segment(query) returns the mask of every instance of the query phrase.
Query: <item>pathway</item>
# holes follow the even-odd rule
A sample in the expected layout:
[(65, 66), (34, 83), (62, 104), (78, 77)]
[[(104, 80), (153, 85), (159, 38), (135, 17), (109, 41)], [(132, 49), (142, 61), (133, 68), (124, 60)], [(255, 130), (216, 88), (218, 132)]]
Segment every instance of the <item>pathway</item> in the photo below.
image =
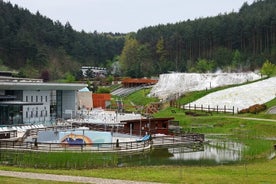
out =
[(150, 182), (130, 181), (126, 180), (110, 179), (96, 178), (92, 177), (74, 176), (63, 175), (47, 174), (36, 173), (24, 172), (4, 171), (0, 170), (0, 176), (12, 177), (21, 178), (36, 179), (52, 181), (72, 182), (75, 183), (81, 183), (108, 184), (157, 184), (159, 183)]

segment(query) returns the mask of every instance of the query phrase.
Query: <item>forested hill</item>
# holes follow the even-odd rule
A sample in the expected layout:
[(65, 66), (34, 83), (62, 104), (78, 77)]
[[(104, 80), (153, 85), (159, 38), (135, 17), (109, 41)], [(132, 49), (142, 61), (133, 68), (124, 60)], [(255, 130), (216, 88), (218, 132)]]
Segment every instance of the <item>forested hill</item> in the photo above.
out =
[[(201, 18), (191, 21), (180, 22), (175, 24), (159, 25), (140, 29), (134, 37), (129, 38), (126, 42), (121, 59), (128, 71), (129, 75), (134, 74), (137, 76), (143, 76), (154, 72), (158, 73), (162, 73), (170, 71), (195, 71), (216, 70), (217, 68), (234, 71), (247, 70), (251, 70), (261, 66), (263, 62), (267, 59), (276, 64), (276, 0), (259, 0), (250, 5), (246, 3), (241, 6), (239, 12), (234, 12), (227, 14), (223, 14), (213, 17)], [(138, 47), (136, 55), (132, 53), (131, 58), (128, 58), (128, 52)], [(140, 63), (135, 65), (135, 61), (141, 61)]]
[(16, 69), (23, 75), (30, 77), (38, 77), (47, 74), (51, 80), (62, 78), (69, 72), (76, 75), (82, 65), (109, 67), (116, 56), (120, 56), (121, 72), (122, 76), (140, 77), (156, 75), (172, 71), (197, 71), (202, 72), (214, 70), (218, 68), (228, 70), (250, 70), (258, 68), (267, 59), (274, 63), (276, 62), (276, 0), (259, 0), (250, 5), (246, 3), (236, 12), (216, 16), (185, 21), (172, 24), (152, 26), (143, 28), (134, 33), (126, 35), (118, 33), (90, 33), (74, 31), (69, 22), (63, 25), (58, 21), (53, 21), (39, 13), (33, 14), (27, 10), (0, 0), (0, 70)]
[(105, 67), (107, 60), (112, 60), (115, 55), (120, 55), (122, 49), (124, 44), (124, 35), (109, 33), (100, 33), (94, 32), (92, 33), (78, 32), (72, 29), (70, 23), (63, 25), (58, 21), (55, 22), (37, 12), (36, 14), (32, 14), (27, 10), (11, 4), (0, 1), (0, 67), (4, 65), (10, 69), (15, 69), (19, 70), (21, 74), (33, 77), (40, 77), (41, 73), (49, 73), (51, 79), (55, 79), (62, 78), (66, 72), (75, 72), (79, 70), (81, 65), (88, 65)]

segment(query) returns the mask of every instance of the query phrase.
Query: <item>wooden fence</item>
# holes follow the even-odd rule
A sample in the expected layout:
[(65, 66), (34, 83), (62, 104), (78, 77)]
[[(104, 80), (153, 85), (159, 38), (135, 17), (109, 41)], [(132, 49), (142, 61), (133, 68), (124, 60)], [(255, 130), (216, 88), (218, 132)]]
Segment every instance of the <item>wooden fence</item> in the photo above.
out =
[(224, 105), (222, 108), (218, 106), (214, 107), (210, 107), (210, 105), (204, 107), (203, 105), (197, 106), (195, 103), (193, 106), (191, 104), (185, 105), (184, 105), (180, 107), (184, 110), (188, 110), (190, 111), (192, 110), (206, 112), (213, 112), (220, 113), (218, 112), (226, 113), (230, 113), (234, 114), (235, 112), (235, 110), (234, 105), (232, 108), (228, 108)]
[(178, 104), (174, 103), (172, 103), (171, 106), (172, 107), (178, 108), (183, 110), (194, 111), (199, 111), (209, 113), (229, 113), (234, 114), (238, 112), (239, 111), (238, 108), (235, 112), (235, 108), (234, 106), (231, 108), (225, 106), (225, 105), (222, 107), (217, 105), (216, 107), (211, 107), (210, 105), (206, 106), (194, 104), (194, 105), (189, 104), (183, 105)]

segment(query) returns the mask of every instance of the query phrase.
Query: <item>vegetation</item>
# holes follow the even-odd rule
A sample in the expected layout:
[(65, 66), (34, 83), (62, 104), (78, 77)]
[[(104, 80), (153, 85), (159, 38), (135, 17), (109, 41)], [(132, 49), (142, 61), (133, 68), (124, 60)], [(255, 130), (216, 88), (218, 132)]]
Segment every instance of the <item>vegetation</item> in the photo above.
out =
[(276, 65), (272, 63), (268, 60), (266, 60), (263, 64), (260, 72), (261, 72), (262, 75), (265, 75), (269, 77), (272, 75), (276, 75)]
[[(117, 33), (88, 33), (74, 31), (69, 23), (62, 25), (59, 21), (55, 22), (43, 16), (38, 11), (34, 16), (29, 11), (10, 4), (0, 1), (0, 68), (7, 70), (15, 69), (19, 71), (18, 76), (41, 77), (46, 81), (62, 79), (66, 82), (72, 82), (77, 79), (80, 65), (111, 66), (116, 62), (120, 62), (122, 71), (115, 74), (135, 77), (151, 76), (172, 71), (193, 71), (204, 72), (213, 71), (219, 68), (229, 71), (251, 70), (262, 67), (261, 71), (263, 75), (271, 76), (275, 74), (276, 51), (275, 0), (257, 0), (251, 6), (245, 3), (238, 12), (211, 17), (185, 21), (173, 24), (153, 26), (141, 29), (136, 33), (125, 35)], [(173, 166), (167, 165), (115, 168), (118, 159), (109, 154), (107, 160), (95, 159), (98, 155), (80, 155), (76, 153), (32, 154), (5, 153), (1, 151), (0, 156), (9, 155), (20, 167), (20, 161), (28, 163), (28, 167), (39, 167), (44, 169), (0, 166), (1, 170), (10, 170), (83, 176), (172, 183), (272, 183), (276, 180), (275, 169), (276, 160), (267, 160), (268, 155), (273, 152), (273, 147), (276, 143), (275, 139), (276, 123), (268, 120), (276, 120), (276, 115), (271, 115), (260, 112), (256, 114), (240, 114), (236, 115), (218, 114), (194, 117), (186, 115), (182, 109), (168, 107), (153, 116), (158, 117), (175, 117), (182, 127), (184, 132), (194, 132), (210, 134), (226, 134), (228, 138), (246, 144), (242, 162), (234, 164), (214, 166), (210, 167), (203, 164), (198, 166), (187, 166), (183, 165)], [(158, 100), (147, 98), (148, 90), (141, 90), (123, 99), (126, 107), (144, 106)], [(185, 94), (177, 103), (185, 104), (221, 88), (195, 92)], [(1, 183), (18, 183), (17, 179), (4, 177), (0, 177)], [(94, 169), (77, 170), (78, 166), (92, 166), (98, 167)], [(276, 99), (264, 104), (269, 108), (276, 105)], [(97, 91), (97, 86), (87, 80), (87, 82), (92, 90)], [(38, 182), (37, 180), (19, 179), (21, 183)], [(68, 168), (69, 165), (70, 170), (54, 169), (57, 168)], [(196, 128), (192, 125), (203, 125)], [(74, 160), (73, 164), (67, 160)], [(104, 166), (111, 166), (114, 168), (108, 168)], [(86, 162), (88, 157), (91, 162)]]
[[(152, 98), (147, 96), (150, 92), (151, 89), (149, 88), (144, 88), (144, 89), (137, 91), (129, 95), (122, 98), (114, 96), (113, 97), (112, 104), (116, 104), (115, 100), (121, 99), (123, 102), (124, 106), (124, 110), (128, 112), (136, 112), (140, 113), (144, 111), (146, 106), (153, 102), (158, 102), (158, 99), (156, 98)], [(112, 105), (115, 106), (117, 105)]]
[(101, 87), (97, 89), (97, 93), (110, 93), (110, 89), (105, 87)]
[[(202, 183), (206, 184), (221, 183), (230, 184), (237, 183), (272, 183), (276, 180), (275, 169), (276, 159), (272, 160), (238, 165), (221, 165), (213, 167), (191, 166), (155, 166), (123, 168), (103, 168), (88, 170), (53, 170), (24, 168), (24, 172), (49, 173), (53, 174), (68, 175), (81, 176), (105, 178), (112, 179), (116, 179), (140, 181), (147, 181), (165, 183)], [(0, 177), (1, 183), (12, 183), (9, 181), (19, 181), (13, 178)], [(5, 170), (22, 171), (22, 168), (16, 168), (12, 167), (2, 166), (0, 169)], [(31, 181), (28, 179), (20, 179), (20, 181)], [(44, 183), (53, 183), (51, 180)]]
[[(97, 33), (96, 31), (92, 33), (78, 32), (72, 28), (68, 21), (64, 26), (58, 21), (55, 22), (37, 12), (36, 14), (31, 14), (28, 10), (21, 8), (16, 5), (14, 6), (9, 2), (0, 1), (0, 60), (2, 60), (4, 65), (11, 68), (20, 71), (22, 75), (30, 77), (40, 77), (41, 71), (48, 71), (50, 80), (53, 80), (65, 78), (64, 73), (69, 72), (76, 75), (81, 65), (87, 65), (103, 67), (107, 65), (108, 60), (112, 60), (114, 56), (119, 55), (123, 47), (124, 41), (124, 34), (115, 33)], [(33, 68), (31, 74), (29, 68)]]
[(48, 184), (71, 184), (74, 182), (66, 182), (52, 181), (37, 179), (32, 179), (20, 178), (16, 178), (10, 177), (0, 176), (0, 180), (2, 184), (27, 184), (31, 183)]
[[(164, 165), (161, 163), (154, 166), (140, 166), (116, 167), (117, 157), (113, 155), (105, 155), (109, 158), (102, 161), (101, 155), (85, 153), (79, 154), (66, 152), (65, 154), (55, 153), (53, 155), (46, 153), (42, 156), (35, 154), (37, 156), (25, 154), (23, 159), (21, 153), (14, 160), (21, 161), (27, 161), (30, 165), (35, 164), (40, 164), (39, 168), (51, 164), (51, 169), (41, 169), (24, 167), (24, 169), (18, 167), (0, 166), (0, 170), (8, 170), (32, 172), (94, 177), (141, 181), (149, 181), (169, 183), (263, 183), (273, 183), (276, 178), (275, 171), (276, 160), (267, 160), (268, 156), (273, 152), (273, 147), (276, 143), (275, 139), (269, 139), (275, 137), (276, 123), (268, 120), (276, 120), (276, 115), (270, 115), (263, 112), (256, 114), (244, 114), (240, 115), (221, 114), (221, 113), (210, 116), (201, 116), (195, 117), (186, 115), (182, 109), (169, 107), (154, 115), (156, 117), (175, 117), (179, 122), (185, 132), (195, 132), (209, 134), (222, 134), (229, 135), (224, 138), (243, 143), (246, 147), (243, 154), (243, 160), (238, 163), (225, 164), (214, 166), (209, 166), (203, 162), (199, 162), (198, 165), (186, 166), (185, 164), (171, 165)], [(125, 100), (138, 98), (143, 100), (147, 94), (141, 90), (133, 95), (135, 97), (127, 96)], [(184, 98), (195, 99), (201, 92), (192, 92), (188, 95), (181, 98), (180, 103), (187, 100)], [(96, 165), (92, 169), (78, 170), (73, 168), (83, 165), (88, 168), (91, 163)], [(276, 99), (265, 104), (269, 108), (276, 105)], [(0, 177), (0, 181), (10, 181), (17, 180), (4, 177)], [(70, 166), (71, 170), (57, 169), (63, 166), (65, 167)], [(192, 125), (203, 125), (196, 128)], [(22, 181), (29, 181), (29, 179), (22, 179)], [(38, 161), (39, 157), (44, 159)], [(112, 166), (108, 169), (106, 166)], [(91, 159), (87, 162), (84, 160)], [(175, 113), (171, 113), (173, 109)], [(8, 155), (12, 155), (10, 152)]]
[[(144, 55), (138, 48), (135, 52), (146, 57), (141, 62), (153, 61), (147, 66), (147, 70), (154, 66), (154, 72), (161, 73), (165, 73), (169, 71), (189, 71), (193, 68), (197, 68), (198, 63), (202, 66), (202, 60), (211, 61), (213, 71), (219, 68), (228, 71), (244, 71), (259, 68), (266, 59), (270, 60), (275, 63), (275, 36), (275, 24), (272, 20), (276, 17), (275, 12), (276, 2), (272, 0), (265, 0), (261, 1), (256, 1), (250, 6), (245, 2), (238, 13), (233, 12), (229, 14), (221, 14), (215, 17), (202, 18), (192, 21), (190, 20), (173, 24), (161, 25), (148, 27), (138, 30), (135, 38), (138, 43), (137, 48), (144, 46), (146, 48)], [(197, 71), (201, 71), (203, 67), (199, 67)], [(125, 45), (123, 50), (127, 49), (127, 45)], [(128, 62), (121, 58), (122, 62)]]
[(275, 64), (276, 50), (275, 8), (276, 0), (259, 0), (250, 5), (244, 3), (238, 12), (234, 12), (227, 14), (221, 14), (217, 16), (184, 21), (172, 24), (152, 26), (143, 28), (134, 33), (125, 34), (115, 33), (94, 33), (78, 32), (73, 29), (68, 21), (64, 26), (59, 21), (55, 22), (37, 12), (36, 14), (32, 14), (27, 10), (13, 5), (9, 2), (0, 1), (0, 67), (5, 70), (19, 70), (20, 76), (35, 77), (41, 77), (46, 75), (48, 80), (66, 79), (65, 74), (69, 72), (77, 80), (81, 80), (79, 74), (80, 66), (85, 65), (104, 67), (108, 69), (109, 73), (115, 76), (145, 77), (154, 76), (172, 71), (185, 72), (189, 71), (206, 72), (221, 69), (227, 71), (246, 71), (261, 68), (263, 62), (267, 60)]
[(53, 152), (49, 153), (45, 152), (38, 152), (28, 151), (22, 152), (22, 150), (15, 151), (13, 150), (1, 150), (1, 161), (5, 160), (9, 162), (10, 165), (21, 167), (39, 168), (46, 169), (83, 169), (87, 168), (110, 167), (114, 167), (118, 164), (118, 159), (116, 154), (109, 153), (105, 153), (77, 152), (63, 151), (65, 152)]

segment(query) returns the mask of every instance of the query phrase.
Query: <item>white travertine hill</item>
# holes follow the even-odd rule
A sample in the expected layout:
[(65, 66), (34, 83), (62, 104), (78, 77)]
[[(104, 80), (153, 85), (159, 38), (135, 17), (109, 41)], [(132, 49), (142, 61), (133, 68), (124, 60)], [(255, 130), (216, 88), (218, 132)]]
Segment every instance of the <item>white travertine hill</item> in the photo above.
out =
[(253, 72), (247, 73), (208, 73), (204, 74), (192, 73), (180, 73), (164, 74), (160, 75), (158, 83), (154, 86), (150, 93), (150, 96), (155, 96), (162, 100), (166, 99), (173, 95), (181, 95), (187, 92), (208, 89), (217, 87), (222, 86), (234, 84), (240, 84), (249, 81), (253, 81), (261, 78), (261, 76)]
[(193, 105), (199, 106), (203, 105), (205, 107), (210, 106), (210, 108), (216, 108), (216, 106), (222, 107), (225, 106), (230, 109), (234, 107), (235, 110), (241, 110), (249, 107), (256, 104), (262, 104), (267, 102), (275, 98), (276, 96), (276, 77), (273, 77), (268, 79), (241, 86), (229, 88), (227, 89), (218, 91), (207, 95), (191, 103), (190, 102), (191, 106), (195, 106)]

